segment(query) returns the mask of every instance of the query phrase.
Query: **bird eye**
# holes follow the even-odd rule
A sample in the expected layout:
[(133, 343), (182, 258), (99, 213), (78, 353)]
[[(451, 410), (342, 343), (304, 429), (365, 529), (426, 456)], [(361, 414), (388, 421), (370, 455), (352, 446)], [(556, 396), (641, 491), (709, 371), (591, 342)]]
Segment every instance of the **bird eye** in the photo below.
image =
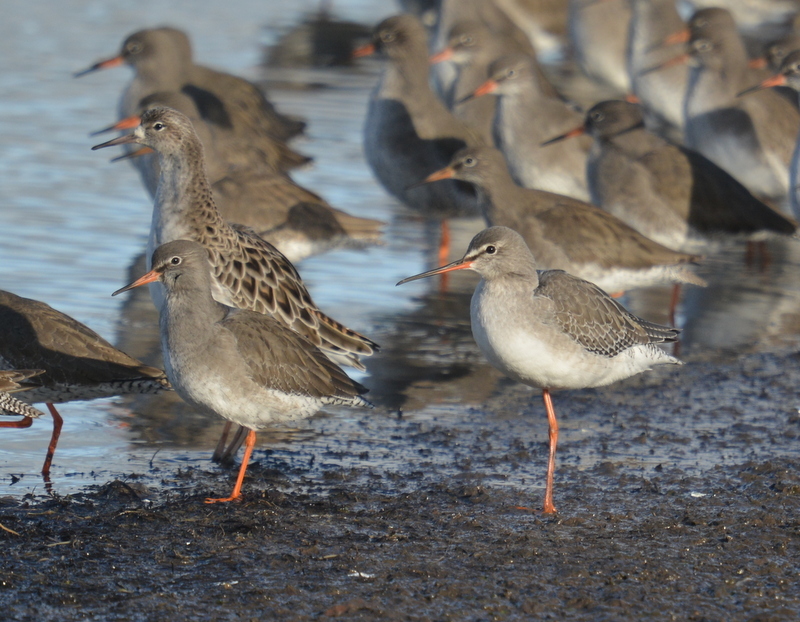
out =
[(466, 157), (463, 162), (464, 166), (470, 167), (474, 167), (477, 162), (477, 160), (473, 157)]
[(155, 122), (152, 126), (155, 131), (161, 131), (161, 130), (165, 129), (166, 125), (164, 123), (160, 122)]
[(702, 28), (707, 27), (708, 23), (707, 19), (700, 17), (694, 21), (693, 26), (697, 28)]
[(127, 53), (133, 55), (140, 53), (142, 50), (142, 45), (138, 42), (130, 42), (126, 47)]
[(712, 49), (712, 44), (709, 40), (703, 39), (699, 39), (694, 42), (693, 46), (694, 50), (700, 52), (704, 52), (708, 51)]
[(602, 112), (596, 111), (590, 115), (592, 121), (595, 122), (600, 122), (604, 120), (604, 116)]
[(492, 245), (488, 245), (485, 250), (486, 254), (492, 255), (496, 253), (496, 247)]
[(380, 34), (381, 41), (385, 43), (390, 43), (394, 41), (395, 39), (395, 34), (392, 32), (384, 32)]
[(462, 35), (460, 39), (460, 42), (464, 45), (470, 45), (474, 42), (472, 36), (468, 35)]
[(179, 256), (175, 256), (171, 258), (170, 263), (175, 266), (176, 265), (180, 265), (183, 259)]

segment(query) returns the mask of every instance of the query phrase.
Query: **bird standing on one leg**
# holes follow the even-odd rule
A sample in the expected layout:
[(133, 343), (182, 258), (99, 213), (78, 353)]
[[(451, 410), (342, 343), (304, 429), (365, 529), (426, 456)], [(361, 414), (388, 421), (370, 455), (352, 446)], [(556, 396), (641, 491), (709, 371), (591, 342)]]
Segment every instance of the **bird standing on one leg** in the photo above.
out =
[(661, 364), (682, 364), (655, 344), (675, 341), (679, 330), (648, 322), (631, 314), (605, 292), (593, 284), (558, 270), (537, 271), (534, 258), (522, 237), (510, 228), (492, 226), (474, 237), (463, 259), (433, 270), (404, 279), (399, 284), (455, 270), (470, 269), (479, 273), (482, 278), (473, 295), (471, 305), (471, 322), (473, 335), (481, 351), (492, 365), (514, 380), (542, 389), (549, 423), (550, 448), (544, 508), (545, 513), (556, 512), (553, 500), (553, 481), (558, 433), (558, 425), (550, 394), (551, 390), (599, 387), (624, 379)]

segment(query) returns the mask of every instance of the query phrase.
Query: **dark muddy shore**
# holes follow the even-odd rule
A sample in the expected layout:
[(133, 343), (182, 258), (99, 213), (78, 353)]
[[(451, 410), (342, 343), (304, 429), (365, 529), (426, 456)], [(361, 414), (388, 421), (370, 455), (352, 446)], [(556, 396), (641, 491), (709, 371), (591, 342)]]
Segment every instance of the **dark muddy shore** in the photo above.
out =
[[(350, 424), (342, 411), (311, 421), (316, 435), (287, 449), (259, 446), (245, 484), (243, 502), (223, 506), (205, 506), (203, 498), (227, 492), (234, 474), (212, 466), (179, 470), (154, 463), (153, 469), (61, 498), (2, 499), (0, 514), (3, 557), (0, 602), (7, 620), (325, 619), (470, 620), (555, 619), (584, 620), (796, 620), (800, 615), (800, 459), (794, 347), (712, 363), (692, 359), (680, 369), (642, 376), (606, 389), (558, 394), (555, 401), (564, 421), (556, 478), (557, 516), (539, 516), (546, 457), (546, 424), (538, 394), (502, 380), (483, 407), (441, 407), (437, 416), (424, 420), (383, 407), (355, 418), (362, 435), (337, 444), (337, 430)], [(676, 433), (676, 419), (685, 419), (684, 433)]]

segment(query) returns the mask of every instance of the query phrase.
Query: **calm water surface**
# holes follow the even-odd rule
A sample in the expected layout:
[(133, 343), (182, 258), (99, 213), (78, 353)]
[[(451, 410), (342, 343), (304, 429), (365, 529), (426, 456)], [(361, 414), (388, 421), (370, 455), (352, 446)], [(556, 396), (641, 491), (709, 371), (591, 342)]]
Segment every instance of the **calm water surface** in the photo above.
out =
[[(155, 350), (153, 318), (140, 316), (110, 293), (129, 281), (128, 265), (144, 249), (152, 204), (130, 165), (109, 162), (109, 151), (92, 152), (89, 133), (115, 121), (117, 100), (131, 73), (123, 67), (73, 80), (72, 73), (117, 52), (123, 37), (139, 28), (167, 24), (183, 28), (192, 36), (197, 60), (256, 80), (262, 44), (317, 6), (316, 0), (282, 3), (271, 1), (194, 2), (191, 18), (184, 13), (185, 3), (147, 1), (134, 3), (85, 1), (35, 3), (6, 0), (0, 32), (0, 198), (3, 220), (0, 230), (0, 288), (46, 302), (81, 321), (133, 355), (144, 357)], [(395, 289), (394, 282), (430, 266), (435, 232), (402, 212), (374, 181), (361, 153), (361, 123), (378, 65), (369, 62), (355, 70), (299, 74), (294, 78), (332, 85), (323, 89), (270, 89), (270, 97), (283, 109), (309, 120), (308, 135), (293, 145), (315, 158), (315, 166), (296, 174), (297, 180), (349, 212), (386, 220), (386, 245), (363, 252), (343, 251), (308, 260), (299, 267), (319, 306), (335, 318), (383, 343), (383, 353), (368, 364), (371, 373), (363, 379), (379, 407), (371, 416), (388, 418), (400, 407), (419, 423), (458, 415), (464, 404), (482, 404), (495, 390), (497, 375), (482, 362), (468, 332), (468, 300), (474, 278), (454, 279), (452, 293), (439, 296), (436, 282), (422, 282)], [(187, 464), (206, 467), (221, 422), (198, 416), (174, 398), (135, 397), (62, 405), (65, 425), (53, 467), (54, 489), (61, 493), (155, 465)], [(712, 283), (708, 289), (687, 289), (679, 318), (685, 329), (684, 353), (690, 358), (771, 347), (799, 333), (798, 247), (790, 241), (770, 244), (771, 263), (762, 270), (745, 266), (740, 245), (713, 254), (699, 271)], [(4, 430), (0, 438), (0, 495), (43, 491), (38, 473), (52, 426), (45, 418), (26, 431)], [(300, 430), (263, 435), (274, 451), (291, 454), (293, 440), (324, 448), (349, 441), (375, 442), (364, 429), (362, 413), (335, 411), (312, 420)], [(395, 9), (392, 3), (375, 0), (340, 0), (334, 4), (340, 16), (370, 24)], [(663, 322), (669, 292), (666, 288), (636, 293), (625, 300), (632, 311)], [(375, 459), (402, 468), (403, 451), (385, 444)], [(453, 252), (462, 253), (477, 224), (464, 223)], [(592, 434), (592, 430), (576, 424), (574, 438)], [(534, 433), (546, 434), (542, 418)], [(491, 416), (479, 425), (497, 424)]]

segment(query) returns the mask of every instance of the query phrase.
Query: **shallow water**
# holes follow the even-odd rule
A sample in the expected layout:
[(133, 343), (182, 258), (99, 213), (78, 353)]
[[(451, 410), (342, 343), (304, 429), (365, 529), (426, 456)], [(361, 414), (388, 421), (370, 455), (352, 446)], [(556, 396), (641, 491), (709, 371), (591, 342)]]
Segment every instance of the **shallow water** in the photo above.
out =
[[(192, 34), (197, 60), (256, 79), (261, 44), (318, 4), (314, 1), (292, 3), (237, 1), (222, 4), (203, 0), (188, 20), (179, 3), (141, 2), (129, 9), (121, 4), (72, 0), (60, 3), (7, 3), (0, 29), (0, 172), (0, 201), (5, 221), (0, 233), (0, 287), (47, 303), (85, 323), (136, 357), (153, 351), (153, 320), (126, 312), (126, 301), (109, 295), (129, 280), (128, 267), (144, 247), (152, 206), (133, 169), (124, 163), (110, 164), (108, 151), (89, 151), (98, 140), (87, 135), (115, 120), (117, 98), (130, 77), (127, 69), (116, 69), (73, 80), (72, 73), (115, 53), (125, 35), (143, 26), (176, 24)], [(386, 220), (386, 245), (365, 251), (341, 251), (304, 261), (299, 268), (319, 306), (333, 317), (381, 342), (384, 350), (368, 363), (369, 375), (358, 378), (370, 387), (378, 408), (372, 413), (338, 410), (303, 423), (300, 430), (261, 435), (261, 447), (290, 461), (297, 452), (325, 455), (319, 462), (349, 466), (337, 448), (362, 444), (370, 456), (357, 464), (399, 472), (452, 468), (450, 451), (420, 455), (412, 431), (439, 425), (484, 430), (541, 441), (547, 436), (538, 396), (514, 390), (483, 362), (469, 335), (468, 306), (473, 277), (453, 279), (451, 294), (440, 295), (435, 280), (395, 288), (397, 280), (431, 266), (436, 232), (402, 211), (376, 184), (361, 155), (361, 121), (379, 64), (368, 61), (356, 69), (298, 74), (299, 81), (324, 82), (330, 87), (304, 90), (271, 88), (270, 97), (282, 108), (309, 120), (308, 136), (293, 145), (316, 159), (313, 168), (296, 173), (296, 179), (347, 212)], [(691, 364), (601, 391), (577, 392), (562, 399), (575, 412), (592, 404), (592, 413), (564, 421), (561, 459), (586, 469), (608, 458), (636, 469), (667, 461), (691, 472), (730, 460), (718, 446), (670, 442), (669, 438), (723, 429), (732, 421), (702, 403), (715, 401), (713, 371), (739, 353), (780, 352), (770, 365), (792, 364), (791, 352), (800, 328), (800, 242), (771, 242), (768, 266), (746, 266), (743, 245), (732, 245), (711, 255), (698, 271), (711, 283), (707, 289), (686, 288), (678, 318), (684, 329), (683, 354)], [(222, 422), (197, 416), (176, 399), (136, 397), (60, 405), (66, 421), (52, 471), (54, 490), (62, 494), (130, 472), (189, 465), (205, 467)], [(639, 389), (690, 383), (694, 394), (674, 408), (692, 412), (690, 427), (683, 416), (653, 418), (664, 443), (611, 447), (604, 453), (590, 442), (613, 435), (617, 404), (625, 417), (648, 408)], [(0, 496), (43, 491), (39, 472), (50, 433), (50, 421), (44, 418), (25, 431), (4, 430), (0, 440)], [(631, 310), (652, 320), (665, 322), (670, 290), (663, 288), (633, 293), (624, 300)], [(374, 23), (394, 7), (386, 2), (349, 0), (335, 3), (340, 16)], [(498, 471), (498, 480), (518, 486), (544, 467), (538, 463), (520, 472)], [(463, 223), (453, 253), (462, 253), (477, 224)], [(777, 425), (791, 404), (785, 399), (778, 410), (764, 409)], [(751, 444), (753, 453), (769, 454), (762, 440)], [(770, 451), (792, 455), (795, 446), (788, 443)], [(740, 382), (732, 382), (727, 391), (742, 390)]]

